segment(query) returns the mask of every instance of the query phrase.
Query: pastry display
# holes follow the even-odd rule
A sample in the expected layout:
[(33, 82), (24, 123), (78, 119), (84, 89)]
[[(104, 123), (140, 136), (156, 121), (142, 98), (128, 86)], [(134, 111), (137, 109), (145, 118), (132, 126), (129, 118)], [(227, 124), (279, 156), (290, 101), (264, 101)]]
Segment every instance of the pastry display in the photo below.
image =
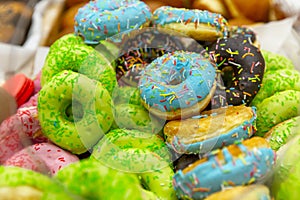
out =
[[(64, 10), (59, 23), (66, 32), (52, 41), (43, 58), (36, 56), (34, 63), (43, 60), (39, 71), (34, 70), (35, 76), (28, 78), (25, 74), (17, 73), (1, 85), (1, 89), (10, 94), (16, 104), (12, 113), (6, 114), (0, 125), (0, 196), (9, 199), (108, 199), (156, 200), (263, 199), (274, 200), (295, 198), (298, 194), (299, 171), (298, 152), (299, 147), (300, 79), (297, 63), (284, 56), (265, 49), (259, 35), (249, 26), (231, 25), (247, 19), (250, 24), (267, 22), (275, 1), (266, 0), (243, 3), (238, 0), (190, 0), (184, 1), (116, 0), (72, 1), (66, 0)], [(6, 6), (21, 12), (17, 6)], [(12, 19), (11, 12), (3, 21)], [(2, 3), (12, 1), (6, 0), (0, 3), (0, 17)]]

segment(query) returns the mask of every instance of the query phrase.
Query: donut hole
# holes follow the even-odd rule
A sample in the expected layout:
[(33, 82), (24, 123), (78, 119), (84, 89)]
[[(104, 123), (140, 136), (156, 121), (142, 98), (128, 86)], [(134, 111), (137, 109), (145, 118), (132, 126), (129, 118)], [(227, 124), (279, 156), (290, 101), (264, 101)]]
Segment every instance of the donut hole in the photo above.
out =
[(65, 115), (66, 119), (72, 122), (76, 122), (80, 121), (83, 117), (84, 113), (83, 107), (81, 103), (75, 100), (73, 100), (71, 104), (70, 102), (69, 106), (68, 104), (65, 110)]
[(221, 70), (221, 74), (223, 82), (225, 86), (225, 87), (229, 88), (233, 86), (234, 71), (232, 66), (227, 66), (225, 67)]

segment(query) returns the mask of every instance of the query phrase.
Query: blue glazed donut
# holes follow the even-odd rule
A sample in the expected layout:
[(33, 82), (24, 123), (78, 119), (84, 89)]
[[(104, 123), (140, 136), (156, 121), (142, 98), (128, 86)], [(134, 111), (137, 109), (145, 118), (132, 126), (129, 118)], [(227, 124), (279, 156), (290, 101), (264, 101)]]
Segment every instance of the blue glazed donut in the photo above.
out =
[(100, 40), (103, 40), (109, 37), (114, 35), (143, 27), (148, 21), (149, 23), (152, 16), (150, 9), (144, 2), (136, 0), (115, 0), (111, 1), (103, 0), (94, 0), (96, 1), (91, 1), (79, 9), (75, 17), (75, 23), (74, 27), (75, 31), (75, 34), (82, 36), (86, 44), (98, 44)]
[(164, 28), (182, 33), (196, 40), (203, 41), (214, 41), (218, 38), (222, 37), (226, 37), (228, 34), (227, 21), (222, 15), (215, 13), (210, 12), (206, 10), (191, 9), (170, 7), (171, 6), (162, 6), (155, 10), (153, 14), (153, 24), (160, 28)]
[(266, 179), (272, 172), (276, 158), (275, 153), (269, 146), (267, 141), (263, 138), (259, 137), (253, 137), (253, 138), (245, 140), (242, 143), (229, 146), (211, 153), (202, 159), (195, 162), (184, 169), (176, 172), (173, 178), (173, 185), (178, 196), (184, 199), (203, 199), (209, 195), (216, 192), (221, 191), (223, 187), (229, 186), (248, 185), (253, 183), (264, 182)]
[(143, 104), (150, 112), (160, 118), (169, 120), (174, 119), (186, 118), (195, 115), (199, 115), (199, 112), (207, 106), (215, 89), (215, 84), (216, 70), (212, 63), (201, 55), (196, 53), (181, 51), (176, 51), (164, 55), (156, 59), (151, 64), (147, 65), (140, 78), (138, 85)]

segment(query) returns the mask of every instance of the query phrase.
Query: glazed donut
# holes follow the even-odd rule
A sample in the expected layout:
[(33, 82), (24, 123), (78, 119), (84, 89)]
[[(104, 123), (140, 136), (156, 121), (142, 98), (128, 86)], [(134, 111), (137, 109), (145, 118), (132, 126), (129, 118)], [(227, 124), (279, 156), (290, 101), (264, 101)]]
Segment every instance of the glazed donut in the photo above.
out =
[(75, 154), (81, 154), (87, 151), (109, 130), (113, 122), (112, 103), (111, 97), (106, 89), (101, 84), (101, 83), (88, 78), (87, 76), (72, 71), (64, 70), (57, 74), (40, 90), (38, 98), (38, 114), (43, 133), (55, 144), (62, 148), (70, 151)]
[(98, 142), (94, 147), (91, 157), (97, 160), (103, 164), (111, 168), (130, 173), (137, 173), (149, 189), (161, 199), (174, 199), (176, 196), (172, 186), (172, 179), (174, 172), (170, 166), (171, 160), (171, 156), (169, 151), (162, 138), (157, 135), (149, 133), (137, 131), (137, 130), (115, 129), (107, 133), (105, 137)]
[(3, 186), (5, 187), (0, 187), (0, 195), (2, 199), (6, 199), (23, 200), (38, 200), (42, 199), (43, 193), (39, 190), (33, 187), (27, 186)]
[(39, 143), (28, 146), (17, 152), (3, 163), (4, 166), (15, 166), (25, 168), (52, 176), (56, 174), (60, 170), (64, 167), (72, 163), (80, 161), (78, 157), (50, 143)]
[(229, 26), (228, 31), (228, 37), (240, 37), (246, 39), (249, 43), (253, 44), (257, 42), (257, 39), (256, 34), (251, 28), (244, 26)]
[(215, 90), (216, 84), (215, 85), (216, 71), (212, 63), (201, 55), (196, 53), (180, 51), (176, 51), (164, 55), (158, 58), (148, 65), (143, 72), (138, 85), (143, 104), (152, 114), (160, 118), (169, 120), (174, 119), (187, 118), (194, 115), (199, 115), (199, 112), (205, 108), (210, 101), (211, 97)]
[[(54, 177), (57, 181), (62, 183), (65, 188), (73, 194), (77, 195), (84, 199), (139, 199), (144, 200), (157, 199), (157, 196), (151, 192), (148, 191), (143, 188), (137, 176), (133, 174), (121, 172), (114, 169), (101, 164), (99, 161), (91, 159), (83, 159), (78, 162), (70, 164), (58, 172)], [(101, 189), (98, 189), (100, 185)]]
[(277, 124), (291, 118), (299, 115), (300, 113), (299, 107), (300, 97), (300, 91), (290, 90), (286, 90), (284, 91), (278, 92), (271, 96), (265, 99), (259, 104), (257, 106), (257, 118), (256, 122), (257, 130), (256, 135), (263, 136), (273, 127)]
[(295, 90), (300, 91), (300, 73), (298, 70), (294, 69), (279, 69), (277, 70), (276, 70), (264, 73), (264, 77), (262, 83), (262, 85), (259, 91), (251, 103), (251, 105), (255, 106), (262, 102), (265, 99), (271, 96), (277, 92), (283, 91), (286, 90)]
[(0, 164), (1, 164), (15, 153), (19, 151), (25, 147), (35, 143), (43, 142), (47, 142), (48, 140), (41, 131), (40, 123), (39, 122), (37, 112), (37, 106), (27, 107), (19, 108), (16, 113), (2, 122), (0, 126)]
[(248, 185), (249, 184), (263, 182), (271, 174), (275, 160), (275, 152), (270, 148), (268, 143), (264, 138), (258, 137), (251, 137), (253, 138), (242, 141), (242, 143), (230, 145), (220, 150), (212, 152), (203, 158), (193, 163), (183, 170), (180, 170), (176, 172), (173, 178), (173, 185), (179, 198), (202, 199), (213, 193), (220, 191), (223, 187), (230, 186)]
[(216, 62), (218, 68), (222, 73), (222, 78), (225, 86), (226, 98), (228, 105), (237, 105), (244, 104), (249, 105), (261, 87), (261, 83), (263, 78), (265, 67), (265, 62), (259, 48), (256, 47), (242, 38), (236, 37), (229, 38), (222, 38), (217, 40), (208, 50), (212, 60)]
[(59, 39), (52, 45), (51, 45), (43, 66), (41, 74), (41, 83), (42, 87), (50, 81), (54, 75), (64, 70), (71, 70), (85, 75), (92, 79), (96, 80), (102, 83), (105, 88), (111, 93), (116, 84), (117, 84), (115, 71), (108, 60), (106, 59), (104, 55), (100, 53), (92, 47), (85, 45), (80, 37), (70, 34)]
[(295, 69), (295, 65), (293, 64), (292, 60), (291, 60), (285, 56), (280, 54), (265, 50), (261, 50), (261, 52), (264, 58), (265, 62), (265, 70), (266, 72), (273, 71), (280, 69)]
[(103, 1), (97, 0), (95, 1), (91, 1), (81, 8), (80, 7), (75, 17), (75, 34), (81, 36), (84, 40), (86, 44), (98, 44), (100, 41), (117, 34), (128, 32), (132, 30), (141, 28), (149, 25), (152, 14), (148, 5), (141, 1), (130, 0), (128, 1), (121, 0), (107, 1)]
[(176, 8), (168, 6), (162, 6), (154, 11), (153, 16), (153, 25), (159, 28), (163, 28), (179, 32), (192, 38), (196, 40), (203, 41), (214, 41), (218, 38), (227, 36), (227, 21), (222, 15), (215, 13), (210, 12), (206, 10), (189, 9), (181, 8)]
[(112, 97), (114, 104), (114, 123), (111, 128), (116, 128), (135, 129), (144, 132), (158, 133), (162, 130), (164, 123), (160, 120), (149, 114), (148, 110), (143, 106), (140, 98), (139, 91), (136, 87), (125, 86), (123, 87), (116, 87), (112, 95)]
[[(4, 188), (6, 189), (11, 188), (17, 189), (19, 187), (28, 187), (33, 189), (42, 193), (41, 199), (49, 200), (58, 199), (70, 200), (80, 198), (63, 189), (64, 187), (62, 184), (46, 175), (40, 173), (35, 171), (19, 167), (11, 166), (0, 166), (0, 190)], [(17, 198), (12, 198), (15, 199)]]
[(271, 192), (275, 199), (297, 199), (297, 196), (299, 196), (299, 190), (295, 189), (299, 187), (299, 168), (300, 164), (299, 160), (300, 138), (299, 134), (294, 136), (276, 152), (277, 158), (272, 179), (272, 185), (270, 185)]
[(278, 124), (273, 127), (266, 133), (264, 137), (269, 141), (270, 145), (270, 146), (273, 150), (277, 151), (290, 140), (299, 134), (300, 122), (300, 116), (296, 116), (286, 120)]
[(230, 187), (232, 188), (225, 189), (219, 192), (214, 193), (208, 196), (205, 200), (221, 200), (219, 199), (225, 200), (229, 200), (238, 199), (242, 196), (243, 199), (252, 200), (271, 200), (270, 192), (269, 188), (265, 185), (261, 184), (251, 184), (253, 185), (236, 186)]
[(116, 70), (117, 79), (120, 85), (127, 85), (136, 87), (139, 81), (140, 76), (144, 68), (155, 59), (165, 54), (165, 53), (172, 52), (176, 50), (184, 50), (184, 46), (182, 42), (180, 37), (173, 36), (168, 33), (152, 28), (144, 28), (136, 31), (132, 31), (130, 35), (124, 35), (123, 40), (118, 58), (115, 60), (113, 65), (115, 66)]
[(204, 154), (218, 148), (229, 145), (241, 140), (247, 139), (252, 136), (255, 132), (256, 109), (253, 107), (247, 107), (243, 105), (239, 106), (230, 106), (202, 112), (200, 116), (183, 120), (174, 120), (167, 122), (164, 128), (164, 134), (166, 137), (166, 142), (171, 149), (178, 153), (185, 154)]

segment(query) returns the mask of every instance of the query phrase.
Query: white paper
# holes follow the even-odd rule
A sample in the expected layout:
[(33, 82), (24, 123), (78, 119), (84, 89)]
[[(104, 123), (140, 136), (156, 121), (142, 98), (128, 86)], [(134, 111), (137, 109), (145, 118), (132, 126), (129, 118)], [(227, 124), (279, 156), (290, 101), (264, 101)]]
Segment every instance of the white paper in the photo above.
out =
[(294, 25), (297, 21), (297, 17), (292, 17), (283, 20), (270, 22), (263, 25), (253, 27), (254, 31), (256, 32), (261, 49), (267, 50), (272, 52), (281, 54), (292, 60), (296, 68), (300, 71), (300, 38), (299, 34), (295, 30)]

